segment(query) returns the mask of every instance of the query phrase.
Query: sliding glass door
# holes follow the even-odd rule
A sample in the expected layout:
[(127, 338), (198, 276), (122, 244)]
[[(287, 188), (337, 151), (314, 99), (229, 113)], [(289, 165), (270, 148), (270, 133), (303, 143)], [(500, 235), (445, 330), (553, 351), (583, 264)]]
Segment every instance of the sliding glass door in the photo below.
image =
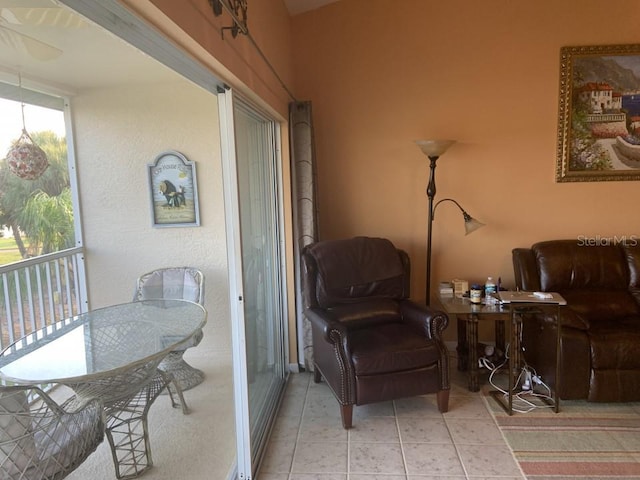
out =
[(279, 398), (284, 388), (286, 351), (284, 309), (286, 304), (283, 262), (283, 243), (279, 157), (279, 133), (277, 123), (229, 90), (219, 95), (227, 212), (227, 232), (231, 278), (231, 301), (234, 343), (235, 392), (236, 397), (238, 444), (238, 479), (252, 479), (261, 454), (266, 443), (269, 427), (275, 415)]

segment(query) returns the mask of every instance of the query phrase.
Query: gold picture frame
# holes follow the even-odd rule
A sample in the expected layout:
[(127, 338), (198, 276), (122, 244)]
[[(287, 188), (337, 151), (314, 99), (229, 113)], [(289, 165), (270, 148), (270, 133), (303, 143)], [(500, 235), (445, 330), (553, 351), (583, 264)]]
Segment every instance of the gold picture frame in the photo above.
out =
[(640, 44), (624, 45), (562, 47), (560, 57), (559, 110), (556, 182), (580, 182), (605, 181), (640, 180)]

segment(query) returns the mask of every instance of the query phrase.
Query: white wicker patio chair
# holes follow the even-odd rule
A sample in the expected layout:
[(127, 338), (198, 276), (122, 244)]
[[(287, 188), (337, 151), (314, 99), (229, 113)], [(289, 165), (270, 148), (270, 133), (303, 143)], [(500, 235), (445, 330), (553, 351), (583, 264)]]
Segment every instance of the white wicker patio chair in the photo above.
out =
[[(204, 275), (199, 269), (188, 267), (170, 267), (153, 270), (137, 278), (134, 301), (157, 298), (189, 300), (204, 305)], [(190, 389), (201, 383), (204, 378), (204, 373), (200, 370), (193, 367), (184, 360), (183, 356), (187, 348), (198, 346), (203, 337), (203, 333), (200, 329), (191, 339), (169, 354), (159, 365), (159, 369), (172, 374), (175, 381), (182, 391)], [(170, 384), (169, 389), (174, 388)]]
[(71, 410), (67, 410), (65, 404), (59, 405), (41, 389), (33, 386), (0, 386), (0, 478), (4, 480), (58, 480), (64, 478), (79, 466), (98, 446), (103, 441), (105, 433), (102, 404), (96, 399), (86, 402)]

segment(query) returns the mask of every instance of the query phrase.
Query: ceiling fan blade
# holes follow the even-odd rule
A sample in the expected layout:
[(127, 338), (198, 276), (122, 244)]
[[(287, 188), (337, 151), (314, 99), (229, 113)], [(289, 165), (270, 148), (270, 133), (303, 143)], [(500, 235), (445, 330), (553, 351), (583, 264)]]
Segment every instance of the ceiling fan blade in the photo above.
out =
[(0, 8), (49, 8), (58, 7), (55, 3), (50, 0), (0, 0)]
[(7, 28), (0, 26), (0, 42), (5, 45), (15, 50), (22, 50), (23, 46), (20, 41), (20, 37), (11, 30)]
[(82, 17), (67, 9), (59, 7), (45, 8), (25, 8), (21, 7), (11, 8), (4, 8), (0, 7), (0, 16), (6, 22), (13, 25), (41, 26), (65, 28), (78, 28), (88, 25)]
[(52, 60), (59, 57), (63, 52), (59, 49), (27, 35), (18, 32), (8, 27), (0, 25), (0, 42), (4, 43), (9, 46), (19, 51), (26, 51), (29, 55), (38, 60), (45, 61)]

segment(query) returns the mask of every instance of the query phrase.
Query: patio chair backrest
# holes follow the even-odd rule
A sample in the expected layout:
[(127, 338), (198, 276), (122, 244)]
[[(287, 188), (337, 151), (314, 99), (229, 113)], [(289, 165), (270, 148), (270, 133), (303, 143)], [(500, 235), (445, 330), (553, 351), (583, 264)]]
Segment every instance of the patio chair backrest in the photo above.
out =
[(179, 299), (192, 301), (202, 305), (204, 302), (204, 275), (200, 270), (190, 267), (171, 267), (157, 269), (142, 275), (137, 279), (134, 300), (155, 299), (161, 298), (170, 299)]

